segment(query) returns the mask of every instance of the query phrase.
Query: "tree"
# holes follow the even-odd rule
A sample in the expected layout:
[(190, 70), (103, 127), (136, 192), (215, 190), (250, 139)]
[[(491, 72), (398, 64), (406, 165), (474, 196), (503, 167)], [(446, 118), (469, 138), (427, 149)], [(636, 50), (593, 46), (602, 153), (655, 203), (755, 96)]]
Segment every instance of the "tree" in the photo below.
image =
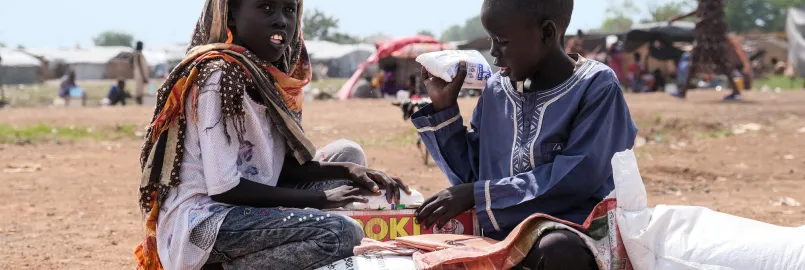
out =
[(313, 40), (322, 40), (342, 44), (355, 44), (360, 42), (361, 38), (337, 31), (339, 24), (339, 19), (327, 15), (318, 9), (314, 9), (311, 11), (306, 13), (303, 19), (303, 34), (305, 38)]
[(0, 48), (5, 48), (6, 47), (5, 43), (0, 42)]
[(639, 10), (632, 0), (610, 0), (609, 5), (605, 11), (606, 17), (599, 31), (604, 32), (624, 32), (629, 30), (633, 24), (632, 15), (639, 13)]
[(315, 39), (324, 40), (328, 37), (330, 37), (330, 32), (338, 28), (339, 20), (333, 17), (327, 15), (317, 9), (313, 9), (312, 11), (305, 13), (303, 20), (303, 33), (306, 39)]
[(464, 25), (454, 25), (450, 27), (442, 33), (442, 40), (449, 41), (457, 41), (468, 40), (486, 36), (487, 34), (480, 20), (480, 16), (475, 16), (467, 20)]
[(480, 14), (467, 20), (465, 23), (463, 30), (463, 40), (469, 40), (488, 36), (488, 35), (482, 24), (480, 18)]
[(107, 31), (102, 33), (95, 38), (94, 37), (94, 42), (96, 46), (124, 46), (128, 47), (132, 46), (134, 41), (134, 37), (127, 33), (111, 31)]
[(348, 34), (338, 32), (333, 34), (332, 34), (324, 38), (324, 40), (340, 44), (355, 44), (360, 43), (362, 39), (358, 37), (352, 36)]
[(631, 28), (634, 23), (632, 19), (627, 17), (618, 17), (614, 18), (608, 18), (603, 22), (601, 28), (598, 30), (605, 33), (613, 33), (626, 32)]
[(435, 36), (432, 31), (426, 30), (421, 30), (416, 34), (424, 36), (435, 37)]
[[(673, 1), (658, 5), (656, 1), (652, 1), (647, 4), (647, 9), (650, 15), (650, 19), (643, 20), (644, 23), (649, 22), (661, 22), (668, 21), (673, 18), (685, 14), (685, 10), (690, 10), (690, 2), (682, 1)], [(686, 20), (695, 20), (695, 18), (691, 17), (690, 18), (686, 18)]]
[(462, 37), (463, 33), (462, 32), (463, 28), (458, 25), (454, 25), (449, 28), (443, 32), (441, 39), (447, 41), (459, 41), (463, 39)]
[(726, 16), (725, 20), (728, 26), (730, 31), (739, 32), (746, 32), (754, 29), (758, 29), (769, 32), (777, 32), (784, 31), (788, 8), (805, 5), (805, 0), (731, 0), (726, 2), (725, 10)]

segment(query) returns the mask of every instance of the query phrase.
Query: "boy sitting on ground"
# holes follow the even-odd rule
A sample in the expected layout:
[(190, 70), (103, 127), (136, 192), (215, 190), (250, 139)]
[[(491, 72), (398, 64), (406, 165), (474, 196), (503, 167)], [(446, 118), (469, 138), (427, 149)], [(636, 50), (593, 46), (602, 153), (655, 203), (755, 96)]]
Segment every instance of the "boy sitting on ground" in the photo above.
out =
[[(453, 186), (428, 199), (417, 211), (417, 219), (426, 226), (441, 226), (457, 215), (474, 207), (485, 235), (500, 240), (526, 218), (536, 213), (542, 213), (579, 224), (583, 223), (593, 208), (614, 189), (610, 160), (614, 154), (632, 147), (637, 132), (615, 73), (605, 65), (574, 54), (568, 55), (563, 50), (562, 39), (570, 21), (573, 8), (573, 0), (484, 0), (481, 20), (492, 41), (491, 54), (502, 71), (491, 77), (475, 108), (469, 130), (464, 126), (456, 100), (467, 73), (466, 64), (461, 63), (457, 77), (449, 84), (423, 70), (422, 75), (433, 103), (414, 114), (413, 121), (432, 156)], [(595, 259), (580, 237), (568, 231), (559, 230), (543, 234), (522, 264), (533, 269), (597, 269)]]
[(118, 104), (125, 106), (126, 104), (126, 99), (131, 97), (129, 93), (125, 90), (125, 80), (117, 80), (117, 84), (111, 87), (107, 96), (108, 101), (110, 106), (114, 106)]

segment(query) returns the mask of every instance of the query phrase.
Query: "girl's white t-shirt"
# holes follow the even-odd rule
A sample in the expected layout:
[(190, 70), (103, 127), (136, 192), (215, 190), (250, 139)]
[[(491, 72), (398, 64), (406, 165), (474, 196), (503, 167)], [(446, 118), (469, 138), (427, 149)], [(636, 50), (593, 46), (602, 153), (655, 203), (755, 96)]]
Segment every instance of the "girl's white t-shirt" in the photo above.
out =
[[(232, 119), (228, 119), (227, 131), (231, 139), (231, 143), (227, 143), (222, 118), (221, 95), (219, 91), (222, 79), (231, 80), (244, 74), (228, 74), (222, 71), (215, 71), (199, 89), (197, 108), (198, 122), (193, 121), (192, 117), (188, 117), (184, 145), (185, 151), (181, 166), (179, 186), (170, 191), (160, 213), (157, 228), (157, 243), (160, 260), (165, 269), (200, 269), (208, 259), (219, 229), (222, 223), (232, 206), (213, 201), (210, 196), (225, 193), (239, 184), (241, 178), (267, 185), (276, 186), (287, 150), (285, 140), (265, 115), (266, 107), (254, 102), (244, 90), (245, 130), (242, 141), (238, 141), (236, 131), (231, 123)], [(192, 115), (190, 100), (186, 106), (186, 115)]]

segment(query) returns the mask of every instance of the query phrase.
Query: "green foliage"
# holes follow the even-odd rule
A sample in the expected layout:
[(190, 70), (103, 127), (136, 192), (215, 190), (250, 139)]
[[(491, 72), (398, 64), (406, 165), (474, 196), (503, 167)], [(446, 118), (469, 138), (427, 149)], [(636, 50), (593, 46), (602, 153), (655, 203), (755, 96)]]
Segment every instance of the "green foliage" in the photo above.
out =
[(131, 47), (134, 41), (134, 37), (130, 34), (121, 32), (107, 31), (100, 34), (95, 38), (93, 39), (95, 46), (122, 46)]
[(616, 18), (607, 18), (603, 23), (599, 31), (606, 33), (613, 33), (624, 32), (629, 30), (633, 24), (633, 19), (626, 17), (618, 17)]
[(599, 30), (602, 32), (621, 32), (628, 31), (634, 23), (631, 15), (639, 13), (639, 10), (632, 0), (609, 0), (609, 5), (605, 11), (606, 17)]
[(470, 18), (462, 25), (454, 25), (445, 30), (442, 34), (441, 39), (445, 41), (460, 41), (473, 39), (481, 37), (488, 36), (480, 21), (480, 16), (476, 16), (471, 18)]
[(312, 39), (324, 39), (330, 36), (330, 32), (338, 28), (339, 20), (331, 16), (329, 16), (317, 9), (312, 9), (314, 10), (306, 12), (303, 21), (303, 33), (305, 38)]
[(463, 32), (462, 34), (463, 29), (461, 26), (455, 25), (449, 28), (443, 32), (442, 36), (442, 40), (449, 41), (459, 41), (463, 40)]
[(726, 23), (728, 24), (730, 31), (739, 32), (746, 32), (754, 29), (758, 29), (769, 32), (779, 32), (784, 31), (788, 8), (805, 5), (805, 0), (731, 0), (726, 2), (726, 6), (725, 10), (726, 16)]
[(340, 44), (356, 44), (360, 43), (362, 39), (361, 38), (342, 33), (338, 32), (340, 33), (335, 33), (325, 38), (324, 40)]
[(93, 139), (98, 140), (128, 138), (135, 138), (133, 125), (128, 124), (112, 129), (107, 129), (97, 130), (93, 128), (69, 126), (65, 127), (52, 126), (45, 124), (39, 124), (21, 127), (18, 127), (6, 124), (0, 124), (0, 144), (23, 143), (34, 143), (52, 140), (61, 140), (72, 141), (82, 139)]
[(424, 36), (437, 37), (433, 34), (434, 33), (428, 30), (421, 30), (416, 34)]
[(360, 38), (345, 33), (337, 32), (339, 25), (339, 19), (327, 15), (323, 12), (317, 9), (314, 9), (306, 13), (303, 19), (303, 34), (305, 38), (315, 40), (323, 40), (341, 44), (355, 44), (361, 42)]
[[(659, 4), (655, 1), (647, 3), (647, 9), (650, 15), (648, 19), (642, 21), (645, 22), (659, 22), (668, 21), (673, 18), (683, 15), (691, 10), (696, 6), (691, 4), (696, 2), (686, 1), (673, 1), (667, 2), (663, 4)], [(687, 18), (684, 20), (696, 20), (692, 17), (691, 18)]]

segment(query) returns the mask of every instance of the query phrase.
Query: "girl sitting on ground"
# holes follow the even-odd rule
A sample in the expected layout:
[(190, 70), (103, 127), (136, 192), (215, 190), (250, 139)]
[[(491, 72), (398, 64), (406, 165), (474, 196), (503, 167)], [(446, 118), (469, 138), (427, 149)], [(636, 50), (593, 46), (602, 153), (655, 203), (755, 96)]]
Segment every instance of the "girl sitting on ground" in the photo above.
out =
[(359, 224), (350, 218), (314, 210), (340, 207), (349, 203), (365, 201), (361, 195), (377, 194), (385, 187), (388, 201), (398, 203), (400, 190), (409, 191), (399, 179), (365, 167), (366, 159), (360, 146), (348, 141), (339, 141), (317, 150), (303, 132), (301, 123), (304, 87), (311, 79), (311, 69), (301, 34), (302, 0), (208, 0), (194, 32), (187, 57), (171, 74), (158, 93), (158, 102), (141, 157), (143, 173), (140, 202), (146, 217), (146, 240), (134, 251), (141, 269), (186, 269), (213, 268), (240, 269), (307, 269), (319, 267), (352, 255), (353, 249), (365, 235)]

